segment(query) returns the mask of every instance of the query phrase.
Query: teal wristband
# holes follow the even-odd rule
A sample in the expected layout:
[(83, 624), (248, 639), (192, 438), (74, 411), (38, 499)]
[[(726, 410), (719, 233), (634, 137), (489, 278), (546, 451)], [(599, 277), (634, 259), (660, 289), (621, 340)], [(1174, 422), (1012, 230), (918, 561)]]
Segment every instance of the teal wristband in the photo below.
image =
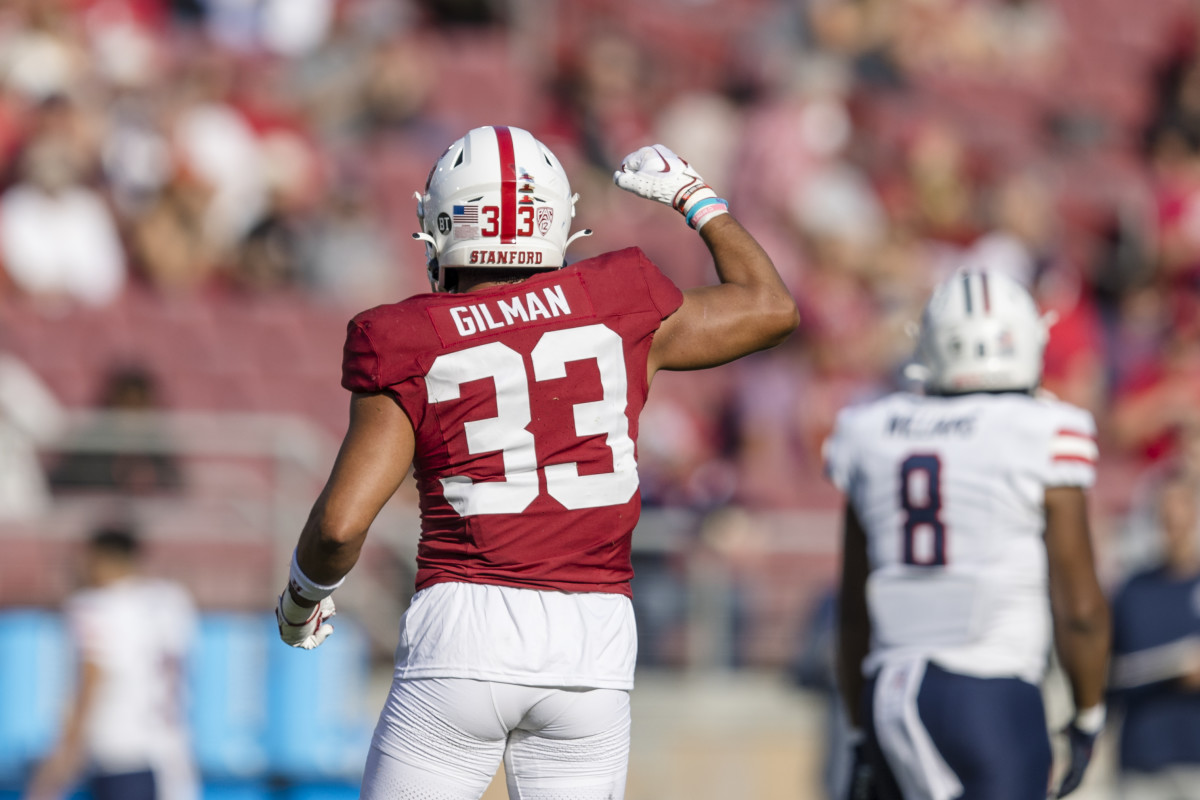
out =
[(697, 212), (704, 208), (717, 204), (724, 205), (728, 210), (728, 202), (722, 198), (707, 198), (698, 202), (689, 210), (685, 216), (685, 222), (691, 227), (693, 227), (693, 219)]

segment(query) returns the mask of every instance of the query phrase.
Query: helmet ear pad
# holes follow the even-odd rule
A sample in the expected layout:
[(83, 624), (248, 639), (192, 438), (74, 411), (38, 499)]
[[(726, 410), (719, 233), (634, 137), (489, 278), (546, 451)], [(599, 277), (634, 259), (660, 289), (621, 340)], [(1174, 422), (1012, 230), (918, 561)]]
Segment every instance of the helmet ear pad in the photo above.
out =
[(492, 125), (472, 130), (451, 145), (431, 168), (424, 193), (418, 193), (418, 220), (423, 230), (414, 236), (426, 241), (430, 280), (435, 289), (445, 291), (456, 266), (536, 271), (559, 268), (564, 264), (577, 195), (572, 194), (566, 173), (553, 153), (524, 129)]

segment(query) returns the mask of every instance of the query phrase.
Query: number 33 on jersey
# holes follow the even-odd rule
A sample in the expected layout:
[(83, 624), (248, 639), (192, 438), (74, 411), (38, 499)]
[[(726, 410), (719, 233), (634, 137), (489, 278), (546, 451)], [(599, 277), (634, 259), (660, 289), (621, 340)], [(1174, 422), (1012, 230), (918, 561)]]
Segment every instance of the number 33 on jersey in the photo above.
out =
[(424, 294), (362, 313), (349, 324), (343, 367), (343, 385), (354, 392), (391, 392), (411, 420), (418, 443), (414, 472), (422, 493), (422, 540), (418, 553), (417, 589), (450, 579), (554, 590), (628, 592), (630, 535), (640, 509), (635, 451), (637, 420), (647, 394), (647, 359), (653, 334), (682, 301), (681, 292), (636, 248), (592, 259), (512, 285), (464, 294)]

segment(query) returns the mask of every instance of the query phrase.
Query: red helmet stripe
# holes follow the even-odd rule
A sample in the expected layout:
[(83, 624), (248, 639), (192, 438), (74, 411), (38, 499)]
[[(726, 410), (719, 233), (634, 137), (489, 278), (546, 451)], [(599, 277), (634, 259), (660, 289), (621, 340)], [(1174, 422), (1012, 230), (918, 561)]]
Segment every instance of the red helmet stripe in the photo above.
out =
[(501, 243), (508, 244), (516, 242), (517, 215), (517, 185), (514, 146), (511, 132), (507, 126), (495, 126), (494, 130), (496, 134), (499, 152), (501, 179), (500, 231)]

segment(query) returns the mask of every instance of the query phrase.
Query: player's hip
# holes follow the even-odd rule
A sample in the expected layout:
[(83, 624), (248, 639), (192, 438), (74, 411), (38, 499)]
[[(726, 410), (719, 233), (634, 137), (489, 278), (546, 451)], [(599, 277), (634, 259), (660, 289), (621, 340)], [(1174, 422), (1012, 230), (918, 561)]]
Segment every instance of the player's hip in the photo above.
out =
[(632, 688), (637, 649), (637, 633), (631, 600), (621, 594), (551, 592), (492, 585), (450, 582), (437, 584), (417, 593), (403, 618), (396, 655), (396, 676), (402, 678), (462, 678), (543, 686), (604, 688), (626, 690)]
[(480, 797), (504, 757), (511, 787), (515, 780), (536, 797), (549, 795), (593, 798), (622, 797), (630, 740), (629, 693), (617, 690), (552, 688), (460, 679), (395, 680), (377, 725), (363, 783), (363, 798), (405, 796)]
[(1016, 677), (979, 677), (955, 673), (921, 658), (884, 664), (867, 685), (863, 699), (868, 735), (878, 756), (886, 790), (883, 795), (908, 800), (946, 800), (960, 796), (990, 800), (1042, 800), (1051, 770), (1051, 754), (1041, 694), (1036, 685)]

